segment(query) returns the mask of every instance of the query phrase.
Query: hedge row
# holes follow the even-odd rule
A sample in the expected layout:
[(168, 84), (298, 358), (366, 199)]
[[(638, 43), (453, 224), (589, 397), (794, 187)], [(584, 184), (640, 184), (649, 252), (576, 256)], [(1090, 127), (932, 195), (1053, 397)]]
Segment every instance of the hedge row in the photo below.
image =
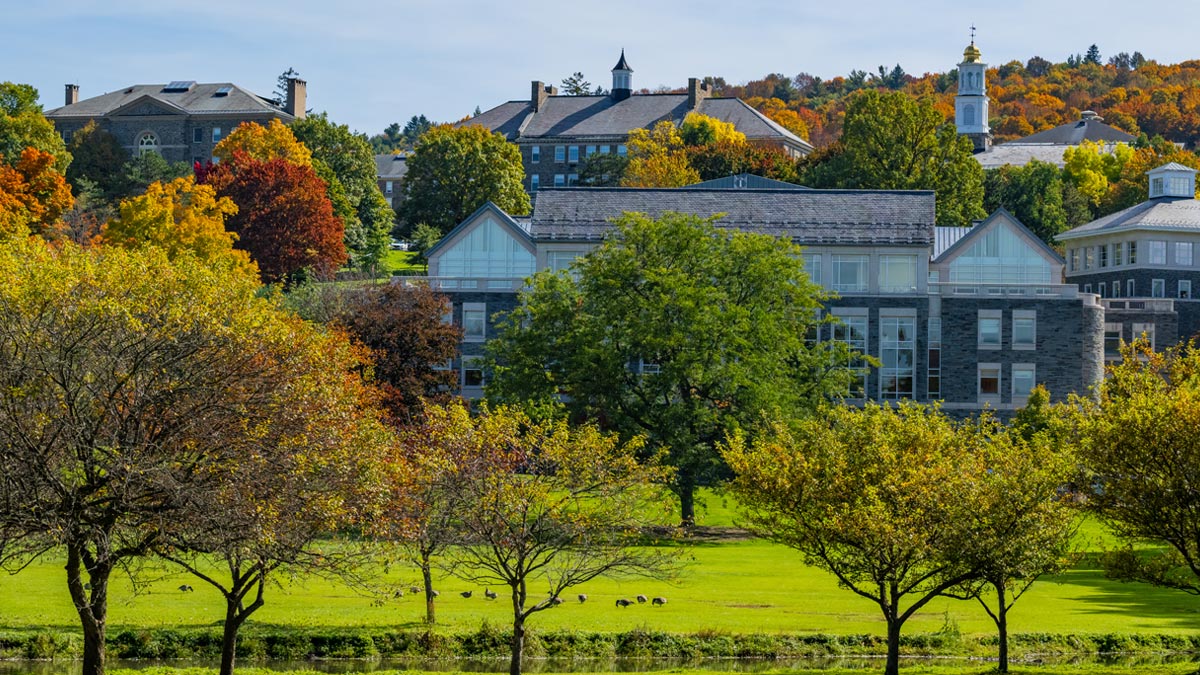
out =
[[(565, 631), (530, 632), (526, 643), (528, 656), (558, 658), (629, 658), (652, 657), (658, 659), (741, 658), (774, 659), (884, 654), (885, 638), (875, 635), (805, 635), (733, 634), (715, 631), (688, 635), (635, 629), (624, 633)], [(467, 658), (506, 656), (510, 632), (484, 623), (477, 631), (452, 633), (363, 629), (341, 629), (306, 632), (285, 628), (251, 627), (243, 631), (237, 648), (240, 660), (298, 660), (316, 658), (374, 659), (379, 658)], [(1009, 642), (1015, 654), (1080, 655), (1119, 653), (1200, 652), (1200, 635), (1126, 634), (1027, 634), (1014, 634)], [(108, 637), (108, 656), (123, 659), (167, 659), (214, 658), (220, 655), (221, 632), (213, 628), (114, 630)], [(72, 632), (0, 632), (0, 658), (73, 659), (81, 654), (81, 636)], [(953, 631), (902, 637), (902, 652), (914, 655), (991, 655), (997, 642), (995, 637), (964, 638)]]

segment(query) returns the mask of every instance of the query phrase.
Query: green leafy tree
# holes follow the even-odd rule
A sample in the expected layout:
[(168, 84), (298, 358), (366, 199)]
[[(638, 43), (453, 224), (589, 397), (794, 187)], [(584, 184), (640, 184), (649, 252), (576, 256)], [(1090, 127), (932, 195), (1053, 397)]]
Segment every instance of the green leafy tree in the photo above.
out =
[(726, 475), (715, 445), (734, 429), (754, 423), (765, 410), (801, 413), (829, 395), (846, 391), (848, 354), (841, 342), (807, 343), (804, 333), (816, 323), (816, 311), (825, 296), (804, 272), (798, 248), (786, 240), (718, 228), (711, 221), (688, 215), (668, 213), (657, 219), (630, 213), (617, 222), (617, 230), (598, 247), (574, 263), (572, 274), (543, 271), (534, 276), (517, 309), (502, 320), (497, 337), (487, 345), (493, 376), (486, 390), (489, 400), (523, 406), (539, 415), (564, 412), (575, 420), (595, 420), (629, 438), (645, 435), (650, 453), (664, 452), (675, 471), (671, 487), (680, 496), (682, 522), (693, 523), (695, 487)]
[(817, 188), (894, 189), (923, 189), (937, 191), (936, 218), (938, 225), (966, 225), (987, 215), (983, 208), (983, 170), (972, 155), (972, 144), (926, 100), (914, 100), (907, 93), (864, 90), (854, 94), (847, 104), (842, 138), (825, 151), (811, 156), (802, 176), (802, 183)]
[(629, 161), (627, 157), (614, 153), (593, 153), (585, 158), (579, 170), (579, 181), (580, 185), (591, 187), (615, 187), (621, 184)]
[(128, 152), (112, 134), (99, 128), (93, 120), (73, 135), (69, 148), (73, 158), (65, 176), (77, 193), (81, 189), (82, 180), (89, 181), (98, 192), (97, 197), (110, 204), (129, 194), (130, 180), (125, 171), (125, 166), (131, 159)]
[(19, 161), (24, 150), (30, 146), (55, 157), (54, 166), (58, 173), (64, 173), (72, 159), (62, 139), (50, 121), (45, 118), (42, 108), (38, 102), (38, 90), (30, 85), (5, 81), (0, 84), (0, 155), (7, 164), (14, 165)]
[(416, 260), (427, 265), (428, 261), (425, 253), (442, 240), (443, 234), (438, 228), (422, 223), (418, 223), (412, 232), (411, 239), (412, 244), (410, 248), (416, 255)]
[[(984, 191), (984, 207), (989, 213), (999, 208), (1005, 208), (1047, 244), (1054, 244), (1056, 236), (1067, 229), (1090, 220), (1090, 211), (1081, 208), (1081, 200), (1072, 200), (1066, 194), (1069, 189), (1058, 166), (1034, 160), (1023, 166), (1008, 165), (985, 172)], [(1068, 213), (1070, 207), (1075, 213)]]
[[(314, 164), (320, 162), (328, 166), (333, 178), (340, 184), (351, 212), (341, 215), (346, 228), (346, 245), (351, 257), (351, 264), (360, 269), (370, 269), (375, 267), (388, 250), (395, 214), (378, 188), (374, 158), (370, 145), (362, 136), (355, 134), (345, 125), (337, 125), (330, 121), (324, 112), (294, 122), (290, 127), (296, 138), (312, 152)], [(318, 175), (329, 180), (318, 169)]]
[(751, 442), (736, 433), (722, 451), (736, 475), (730, 487), (745, 510), (745, 522), (755, 533), (798, 550), (807, 563), (834, 574), (841, 586), (878, 605), (886, 623), (888, 649), (885, 674), (896, 675), (899, 669), (899, 643), (903, 624), (933, 599), (978, 576), (966, 554), (976, 535), (973, 525), (992, 495), (986, 480), (989, 464), (1011, 446), (1011, 437), (994, 421), (955, 423), (936, 409), (906, 403), (897, 408), (870, 404), (863, 408), (831, 406), (814, 416), (787, 424), (775, 423)]
[(477, 125), (457, 127), (442, 125), (425, 132), (407, 163), (408, 167), (404, 183), (404, 199), (398, 211), (410, 228), (418, 223), (426, 223), (446, 233), (489, 200), (507, 213), (514, 215), (527, 214), (532, 205), (523, 185), (524, 172), (519, 149), (500, 135)]
[(193, 176), (193, 167), (186, 162), (169, 162), (156, 152), (146, 152), (129, 160), (124, 166), (124, 176), (125, 190), (123, 196), (137, 196), (145, 193), (149, 186), (155, 183), (169, 183), (177, 179)]
[(287, 99), (289, 79), (300, 78), (300, 73), (290, 66), (287, 69), (278, 76), (276, 86), (274, 92), (273, 91), (277, 105), (283, 105)]
[(762, 176), (776, 180), (794, 183), (799, 183), (799, 175), (795, 162), (781, 149), (774, 146), (726, 141), (707, 145), (695, 146), (688, 149), (688, 162), (698, 173), (702, 180), (708, 180), (745, 173)]
[(593, 91), (591, 83), (587, 81), (582, 72), (576, 72), (562, 81), (563, 94), (570, 96), (582, 96), (591, 95)]

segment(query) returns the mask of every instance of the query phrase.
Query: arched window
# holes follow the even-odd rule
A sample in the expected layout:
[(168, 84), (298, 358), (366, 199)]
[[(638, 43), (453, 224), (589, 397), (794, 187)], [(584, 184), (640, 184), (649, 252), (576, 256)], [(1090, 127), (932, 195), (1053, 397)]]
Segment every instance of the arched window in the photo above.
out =
[(145, 132), (139, 137), (138, 144), (138, 154), (140, 155), (149, 152), (153, 152), (158, 153), (159, 151), (157, 136), (150, 132)]
[(974, 105), (969, 104), (964, 106), (963, 112), (964, 122), (964, 126), (971, 126), (975, 124), (975, 109)]

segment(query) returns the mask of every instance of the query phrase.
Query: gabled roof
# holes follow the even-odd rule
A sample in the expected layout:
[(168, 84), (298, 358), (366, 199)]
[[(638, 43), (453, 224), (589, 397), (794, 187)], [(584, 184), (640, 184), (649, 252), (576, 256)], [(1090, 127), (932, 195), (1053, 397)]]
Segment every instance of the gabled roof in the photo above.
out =
[(1171, 162), (1164, 165), (1159, 166), (1145, 172), (1147, 174), (1162, 171), (1181, 171), (1193, 173), (1197, 173), (1197, 170), (1187, 166), (1175, 162)]
[(1058, 235), (1058, 239), (1067, 240), (1099, 234), (1137, 229), (1196, 232), (1200, 230), (1200, 200), (1183, 197), (1159, 197), (1133, 206), (1082, 225)]
[[(292, 117), (268, 100), (230, 83), (202, 83), (181, 91), (165, 91), (167, 84), (140, 84), (86, 99), (48, 111), (45, 116), (52, 119), (78, 117), (92, 118), (106, 116), (139, 100), (149, 98), (191, 114), (248, 114), (255, 113), (272, 114), (289, 121)], [(227, 89), (227, 93), (218, 95), (218, 90)]]
[(807, 190), (812, 188), (801, 185), (786, 182), (746, 173), (727, 176), (698, 183), (680, 188), (692, 190), (699, 189), (769, 189), (792, 190)]
[(1085, 141), (1097, 141), (1111, 143), (1123, 142), (1130, 143), (1135, 141), (1136, 137), (1121, 130), (1104, 123), (1099, 117), (1085, 117), (1080, 120), (1068, 123), (1004, 144), (1004, 145), (1021, 144), (1037, 144), (1078, 145)]
[(405, 175), (407, 171), (406, 157), (404, 155), (388, 154), (378, 154), (374, 156), (377, 178), (385, 180), (392, 179), (402, 179)]
[(1053, 261), (1057, 264), (1063, 264), (1064, 260), (1056, 251), (1045, 243), (1014, 216), (1001, 206), (981, 222), (969, 228), (959, 228), (965, 231), (955, 241), (942, 251), (935, 253), (932, 262), (937, 263), (944, 263), (948, 262), (972, 245), (978, 237), (999, 223), (1004, 222), (1012, 226), (1037, 250), (1046, 258)]
[(513, 237), (524, 243), (529, 250), (533, 251), (535, 247), (529, 233), (526, 229), (527, 225), (523, 225), (505, 212), (492, 202), (488, 201), (467, 217), (433, 246), (428, 249), (424, 255), (428, 259), (462, 234), (470, 230), (481, 220), (481, 216), (489, 213), (495, 216), (500, 225), (510, 231)]
[(933, 191), (805, 190), (770, 190), (598, 188), (543, 188), (538, 193), (532, 214), (530, 234), (535, 241), (561, 240), (576, 241), (599, 240), (614, 228), (612, 222), (627, 212), (639, 212), (655, 217), (665, 212), (678, 212), (708, 217), (718, 215), (717, 226), (790, 238), (800, 244), (888, 245), (927, 246), (933, 244), (935, 199)]

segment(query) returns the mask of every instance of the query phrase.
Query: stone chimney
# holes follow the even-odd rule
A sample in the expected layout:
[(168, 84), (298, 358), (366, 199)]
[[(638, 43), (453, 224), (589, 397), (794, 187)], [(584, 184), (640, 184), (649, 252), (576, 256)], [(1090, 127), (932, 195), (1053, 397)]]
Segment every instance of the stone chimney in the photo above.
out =
[(712, 90), (710, 84), (701, 82), (699, 78), (689, 78), (688, 83), (688, 110), (695, 111), (703, 100), (710, 96)]
[(79, 102), (79, 85), (75, 84), (65, 84), (65, 105), (71, 105)]
[(546, 85), (540, 81), (531, 81), (531, 91), (530, 104), (534, 112), (538, 112), (543, 106), (548, 96), (556, 96), (558, 93), (557, 87), (550, 85)]
[(287, 86), (287, 98), (284, 107), (284, 111), (291, 115), (296, 119), (304, 119), (306, 112), (306, 81), (298, 78), (289, 78)]

